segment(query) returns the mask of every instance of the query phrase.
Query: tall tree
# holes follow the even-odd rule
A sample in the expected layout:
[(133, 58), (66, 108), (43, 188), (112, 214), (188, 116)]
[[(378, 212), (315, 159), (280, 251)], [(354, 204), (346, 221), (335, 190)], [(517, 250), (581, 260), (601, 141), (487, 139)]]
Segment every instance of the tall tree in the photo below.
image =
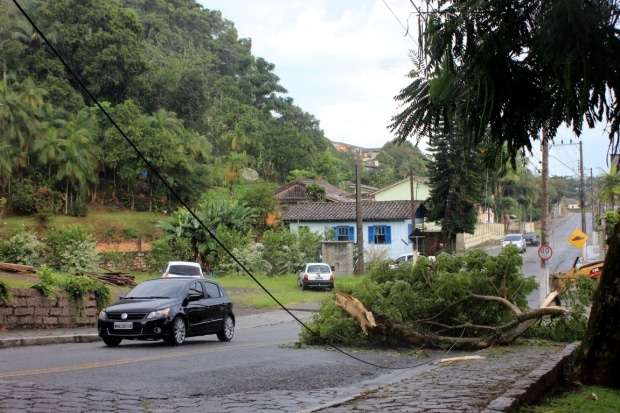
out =
[[(529, 149), (544, 128), (552, 139), (561, 123), (568, 124), (578, 136), (585, 122), (590, 128), (605, 120), (608, 124), (610, 142), (617, 150), (620, 127), (620, 58), (620, 38), (617, 27), (620, 16), (620, 3), (616, 0), (523, 0), (517, 1), (423, 0), (425, 12), (419, 13), (421, 32), (417, 66), (411, 73), (413, 80), (396, 98), (404, 104), (404, 110), (393, 118), (392, 127), (402, 141), (415, 134), (418, 139), (425, 136), (434, 136), (461, 124), (470, 147), (475, 147), (488, 135), (496, 147), (506, 147), (514, 161), (520, 150)], [(584, 349), (587, 362), (582, 364), (583, 376), (589, 382), (620, 387), (620, 337), (613, 322), (620, 310), (618, 257), (616, 253), (608, 255), (592, 311)], [(620, 236), (620, 226), (616, 227), (616, 235)], [(608, 368), (595, 370), (604, 364)]]

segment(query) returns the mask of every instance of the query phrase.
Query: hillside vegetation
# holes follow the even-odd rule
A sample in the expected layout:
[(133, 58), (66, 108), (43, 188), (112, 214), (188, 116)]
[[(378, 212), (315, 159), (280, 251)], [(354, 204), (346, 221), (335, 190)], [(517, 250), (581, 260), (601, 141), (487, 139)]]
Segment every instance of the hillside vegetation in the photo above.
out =
[[(296, 105), (274, 72), (274, 64), (251, 53), (251, 40), (240, 38), (233, 23), (223, 18), (219, 11), (205, 9), (192, 0), (153, 1), (149, 0), (60, 0), (56, 1), (26, 0), (22, 4), (60, 52), (117, 121), (184, 199), (193, 204), (207, 188), (230, 187), (246, 181), (260, 180), (281, 183), (298, 176), (321, 176), (337, 184), (351, 178), (352, 166), (350, 156), (337, 153), (322, 131), (316, 118)], [(26, 21), (8, 1), (2, 0), (0, 6), (0, 126), (4, 137), (0, 145), (0, 190), (12, 211), (19, 214), (56, 213), (84, 215), (88, 205), (97, 204), (149, 211), (174, 209), (175, 205), (169, 194), (86, 97)], [(398, 151), (385, 150), (383, 158), (386, 167), (366, 177), (367, 183), (384, 183), (398, 178), (407, 162), (399, 158)], [(418, 169), (424, 169), (423, 154), (407, 143)]]

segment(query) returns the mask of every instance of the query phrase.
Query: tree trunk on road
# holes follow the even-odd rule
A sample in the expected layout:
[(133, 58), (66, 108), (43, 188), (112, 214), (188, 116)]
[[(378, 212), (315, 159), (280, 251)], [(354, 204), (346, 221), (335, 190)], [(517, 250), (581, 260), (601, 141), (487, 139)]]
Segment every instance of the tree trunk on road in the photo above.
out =
[(608, 242), (609, 248), (600, 282), (594, 297), (592, 309), (588, 325), (588, 329), (583, 344), (581, 362), (581, 380), (585, 383), (620, 388), (620, 273), (620, 224), (616, 226)]

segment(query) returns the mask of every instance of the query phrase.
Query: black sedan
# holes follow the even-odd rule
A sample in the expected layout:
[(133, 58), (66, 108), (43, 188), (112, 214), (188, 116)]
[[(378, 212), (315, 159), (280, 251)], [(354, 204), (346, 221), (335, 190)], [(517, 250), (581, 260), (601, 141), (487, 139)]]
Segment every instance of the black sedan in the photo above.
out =
[(190, 278), (162, 278), (141, 283), (118, 301), (100, 312), (98, 323), (98, 334), (107, 346), (118, 346), (123, 339), (136, 340), (162, 340), (171, 345), (178, 345), (184, 343), (186, 337), (216, 334), (220, 341), (230, 341), (234, 335), (235, 318), (232, 309), (232, 303), (222, 287), (214, 282), (202, 279)]
[(540, 244), (540, 240), (537, 234), (533, 233), (528, 233), (524, 235), (524, 236), (526, 243), (527, 246), (539, 246)]

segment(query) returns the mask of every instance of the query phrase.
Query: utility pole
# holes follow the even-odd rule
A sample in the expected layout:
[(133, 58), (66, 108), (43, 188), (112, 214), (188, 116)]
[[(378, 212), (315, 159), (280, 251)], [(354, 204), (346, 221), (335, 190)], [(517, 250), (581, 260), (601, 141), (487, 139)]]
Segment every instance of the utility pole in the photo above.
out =
[(597, 235), (596, 231), (595, 200), (594, 192), (593, 173), (593, 168), (590, 168), (590, 192), (591, 214), (591, 226), (593, 241), (592, 240), (593, 245), (596, 245), (596, 239)]
[[(542, 181), (541, 208), (542, 212), (541, 219), (541, 245), (548, 245), (547, 233), (548, 229), (548, 218), (549, 198), (548, 189), (549, 171), (548, 167), (549, 157), (549, 148), (546, 128), (542, 130), (542, 143), (541, 147), (542, 153)], [(544, 267), (544, 260), (541, 260), (541, 267)]]
[(585, 189), (584, 172), (583, 151), (582, 146), (582, 142), (580, 139), (579, 143), (580, 161), (579, 169), (580, 173), (580, 199), (581, 221), (581, 229), (585, 234), (587, 231), (586, 222), (585, 199)]
[[(410, 194), (411, 206), (410, 204), (411, 211), (412, 233), (415, 233), (415, 218), (416, 212), (415, 203), (414, 184), (413, 173), (413, 169), (410, 169), (409, 177), (410, 185)], [(417, 260), (417, 255), (416, 253), (418, 249), (418, 238), (411, 238), (412, 234), (409, 234), (410, 240), (412, 243), (412, 247), (414, 256), (413, 261)]]
[(358, 155), (355, 166), (356, 186), (356, 232), (357, 236), (356, 240), (357, 252), (357, 264), (354, 269), (356, 274), (364, 274), (364, 248), (363, 235), (363, 220), (361, 200), (361, 156)]

